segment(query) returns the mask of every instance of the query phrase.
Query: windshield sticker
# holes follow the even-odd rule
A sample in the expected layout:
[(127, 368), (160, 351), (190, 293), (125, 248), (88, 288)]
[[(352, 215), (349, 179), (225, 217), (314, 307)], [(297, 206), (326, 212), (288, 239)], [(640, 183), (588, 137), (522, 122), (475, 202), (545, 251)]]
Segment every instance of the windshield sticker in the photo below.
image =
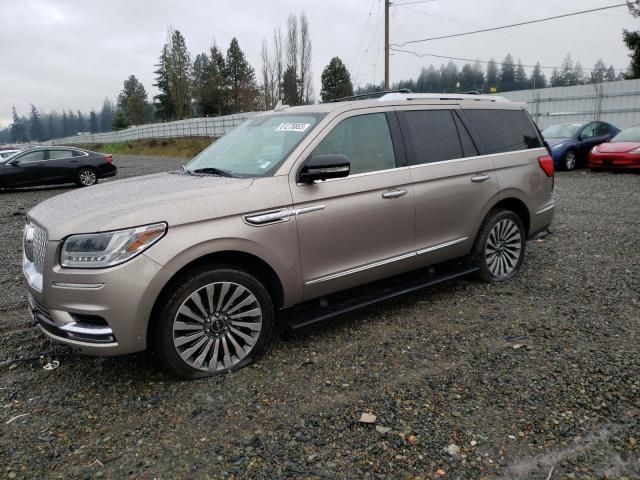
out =
[(286, 122), (280, 124), (276, 129), (276, 131), (282, 131), (299, 132), (303, 132), (312, 124), (306, 123), (298, 123)]

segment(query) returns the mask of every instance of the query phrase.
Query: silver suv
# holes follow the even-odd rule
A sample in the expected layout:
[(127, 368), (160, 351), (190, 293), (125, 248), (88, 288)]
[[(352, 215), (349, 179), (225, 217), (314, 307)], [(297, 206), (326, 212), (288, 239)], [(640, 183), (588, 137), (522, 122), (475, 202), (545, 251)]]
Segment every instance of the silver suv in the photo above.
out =
[[(299, 306), (333, 307), (332, 294), (414, 270), (410, 288), (398, 287), (398, 293), (434, 282), (433, 265), (449, 265), (455, 274), (443, 272), (436, 280), (474, 271), (483, 281), (509, 280), (521, 267), (527, 238), (549, 226), (553, 215), (553, 162), (536, 127), (522, 106), (494, 96), (450, 96), (389, 93), (378, 99), (283, 108), (257, 115), (208, 147), (181, 170), (106, 183), (90, 189), (69, 192), (38, 204), (29, 212), (24, 237), (23, 269), (33, 319), (46, 335), (91, 355), (119, 355), (151, 348), (161, 363), (177, 376), (192, 378), (211, 375), (247, 365), (266, 350), (277, 321), (292, 311), (303, 312), (301, 323), (329, 316)], [(346, 296), (352, 309), (360, 293), (374, 291), (360, 287)], [(388, 291), (372, 301), (389, 297)]]

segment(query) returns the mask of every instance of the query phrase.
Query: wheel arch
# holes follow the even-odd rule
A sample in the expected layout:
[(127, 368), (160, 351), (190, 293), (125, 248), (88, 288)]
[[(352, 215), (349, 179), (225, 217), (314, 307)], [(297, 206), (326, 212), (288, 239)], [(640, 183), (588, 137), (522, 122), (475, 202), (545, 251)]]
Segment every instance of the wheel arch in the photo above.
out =
[(154, 301), (147, 327), (147, 338), (148, 338), (155, 318), (157, 318), (162, 300), (175, 283), (188, 272), (210, 266), (215, 266), (238, 269), (255, 276), (265, 286), (271, 297), (276, 310), (284, 305), (284, 286), (276, 271), (264, 260), (253, 254), (235, 250), (222, 250), (203, 255), (185, 264), (172, 275), (161, 289)]
[(509, 192), (501, 192), (500, 196), (495, 198), (493, 202), (490, 202), (483, 213), (484, 213), (475, 229), (475, 234), (473, 238), (475, 244), (488, 215), (492, 210), (502, 208), (514, 212), (521, 220), (525, 229), (527, 236), (530, 234), (531, 222), (531, 214), (525, 202), (520, 198), (516, 192), (511, 191)]

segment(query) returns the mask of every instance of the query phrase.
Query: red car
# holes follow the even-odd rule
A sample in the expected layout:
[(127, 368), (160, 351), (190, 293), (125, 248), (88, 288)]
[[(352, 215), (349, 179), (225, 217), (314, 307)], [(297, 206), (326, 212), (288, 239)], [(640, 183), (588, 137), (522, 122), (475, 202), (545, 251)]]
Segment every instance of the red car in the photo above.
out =
[(609, 142), (603, 143), (594, 147), (589, 154), (587, 165), (591, 170), (604, 169), (640, 169), (640, 126), (635, 126), (624, 130), (617, 135)]

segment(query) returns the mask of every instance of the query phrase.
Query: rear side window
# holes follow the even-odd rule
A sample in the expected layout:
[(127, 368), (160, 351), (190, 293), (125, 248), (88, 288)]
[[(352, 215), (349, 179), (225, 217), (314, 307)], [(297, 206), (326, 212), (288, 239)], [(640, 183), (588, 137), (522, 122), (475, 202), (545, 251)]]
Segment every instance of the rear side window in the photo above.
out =
[(501, 153), (542, 147), (541, 142), (534, 128), (525, 111), (521, 110), (481, 110), (469, 109), (464, 111), (475, 129), (486, 149), (487, 154)]
[(407, 150), (407, 154), (410, 165), (415, 165), (462, 158), (464, 155), (453, 113), (449, 110), (431, 110), (419, 111), (398, 111)]
[(391, 136), (385, 113), (374, 113), (350, 117), (340, 122), (318, 145), (312, 154), (344, 154), (350, 161), (350, 174), (356, 174), (395, 168), (396, 164)]
[(73, 152), (68, 150), (50, 150), (49, 153), (49, 159), (51, 160), (69, 158), (73, 156)]

